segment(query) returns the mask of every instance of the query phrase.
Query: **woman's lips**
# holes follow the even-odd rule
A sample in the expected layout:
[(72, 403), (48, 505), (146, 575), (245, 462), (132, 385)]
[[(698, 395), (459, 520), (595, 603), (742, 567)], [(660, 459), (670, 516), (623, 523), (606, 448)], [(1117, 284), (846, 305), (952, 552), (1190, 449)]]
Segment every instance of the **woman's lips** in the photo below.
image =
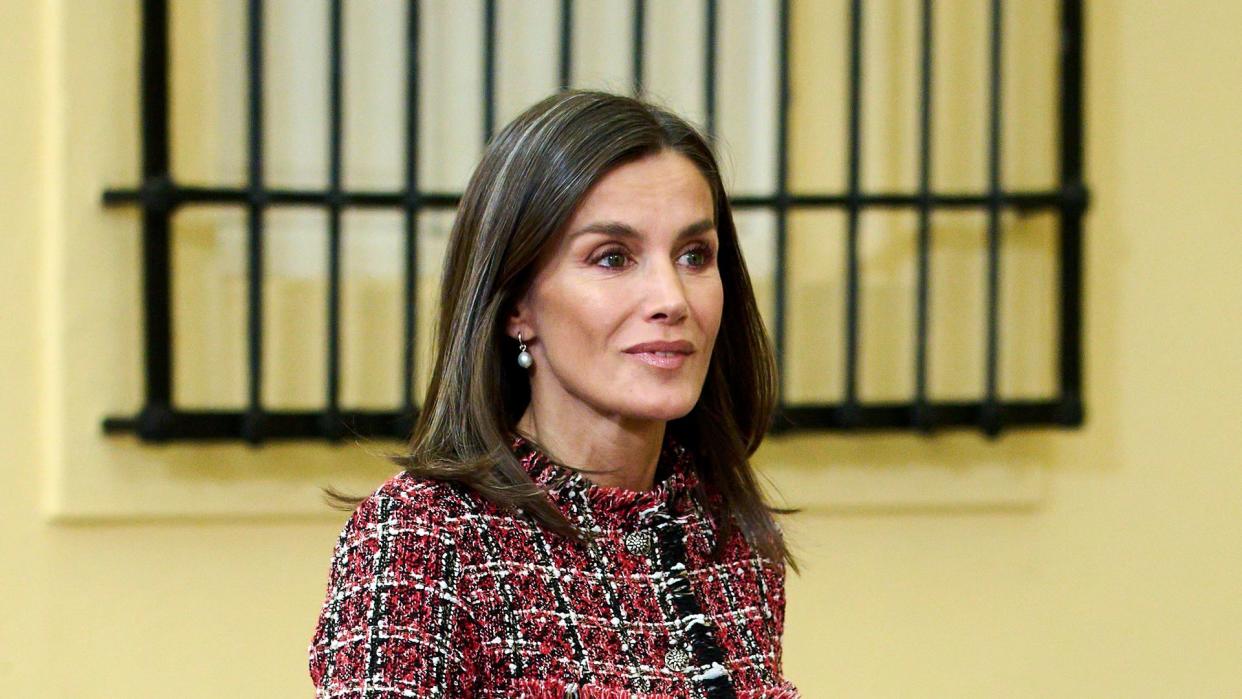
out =
[(651, 366), (664, 369), (675, 369), (681, 367), (689, 356), (688, 354), (680, 352), (636, 352), (628, 354)]

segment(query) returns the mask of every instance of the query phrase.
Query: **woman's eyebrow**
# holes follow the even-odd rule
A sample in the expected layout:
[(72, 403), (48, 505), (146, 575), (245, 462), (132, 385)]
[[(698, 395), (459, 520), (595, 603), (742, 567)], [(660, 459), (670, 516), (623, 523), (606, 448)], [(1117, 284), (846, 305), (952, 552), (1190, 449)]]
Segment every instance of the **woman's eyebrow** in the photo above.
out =
[[(571, 234), (570, 239), (574, 239), (581, 235), (592, 233), (600, 233), (623, 238), (641, 238), (641, 234), (628, 224), (616, 221), (602, 221), (588, 224)], [(714, 229), (714, 222), (708, 219), (703, 219), (687, 226), (678, 233), (675, 240), (679, 240), (696, 235)]]

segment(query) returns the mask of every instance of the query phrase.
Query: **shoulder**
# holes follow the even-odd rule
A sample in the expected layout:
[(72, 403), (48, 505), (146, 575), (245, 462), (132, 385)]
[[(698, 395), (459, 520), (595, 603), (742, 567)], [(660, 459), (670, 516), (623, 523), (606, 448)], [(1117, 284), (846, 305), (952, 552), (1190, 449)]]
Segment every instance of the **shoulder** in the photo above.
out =
[(390, 499), (406, 507), (419, 511), (434, 511), (444, 513), (476, 507), (470, 489), (458, 483), (417, 476), (403, 471), (395, 474), (377, 488), (372, 497), (383, 499)]
[(403, 473), (391, 477), (357, 505), (342, 529), (332, 560), (326, 596), (309, 650), (309, 670), (318, 690), (325, 696), (357, 696), (352, 692), (359, 687), (393, 687), (399, 682), (421, 695), (433, 688), (451, 686), (458, 696), (471, 675), (466, 664), (477, 646), (473, 609), (463, 602), (463, 590), (468, 587), (459, 536), (454, 532), (454, 521), (464, 521), (473, 505), (462, 489), (454, 484), (415, 478)]
[(404, 472), (399, 472), (388, 479), (357, 505), (349, 521), (356, 527), (382, 523), (432, 526), (438, 528), (452, 524), (465, 517), (470, 517), (482, 509), (484, 501), (462, 484), (414, 476)]
[(456, 484), (414, 477), (402, 472), (391, 477), (357, 505), (341, 530), (333, 557), (331, 585), (342, 595), (349, 596), (372, 587), (377, 580), (400, 587), (398, 596), (431, 594), (419, 581), (436, 580), (435, 594), (447, 602), (457, 603), (453, 590), (464, 581), (463, 563), (473, 558), (462, 532), (474, 519), (473, 512), (478, 506), (468, 490)]

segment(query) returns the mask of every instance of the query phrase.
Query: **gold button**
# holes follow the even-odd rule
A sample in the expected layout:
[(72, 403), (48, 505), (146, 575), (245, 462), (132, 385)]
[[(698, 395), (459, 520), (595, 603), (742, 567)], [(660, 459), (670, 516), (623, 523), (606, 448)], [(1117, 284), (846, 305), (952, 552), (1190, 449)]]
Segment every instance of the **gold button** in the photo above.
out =
[(632, 554), (636, 556), (649, 556), (653, 550), (654, 542), (654, 534), (649, 531), (636, 531), (628, 533), (624, 536), (623, 541), (625, 548)]
[(681, 648), (672, 648), (665, 654), (665, 663), (667, 668), (675, 672), (682, 672), (690, 666), (690, 654)]

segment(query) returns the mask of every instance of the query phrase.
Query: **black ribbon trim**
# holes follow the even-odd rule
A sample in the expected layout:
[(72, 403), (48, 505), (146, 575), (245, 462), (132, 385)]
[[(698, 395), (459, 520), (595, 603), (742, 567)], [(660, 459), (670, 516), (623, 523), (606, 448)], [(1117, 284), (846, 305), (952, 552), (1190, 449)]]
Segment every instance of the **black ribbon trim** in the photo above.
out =
[[(685, 533), (680, 524), (664, 513), (660, 513), (656, 530), (662, 568), (669, 574), (667, 588), (674, 608), (682, 619), (702, 615), (702, 611), (686, 574), (687, 555), (684, 542)], [(712, 628), (705, 623), (690, 623), (685, 631), (696, 667), (709, 666), (715, 663), (724, 671), (725, 665), (725, 654), (712, 632)], [(731, 679), (726, 670), (722, 674), (702, 681), (705, 695), (711, 699), (735, 699), (736, 695)], [(671, 568), (679, 563), (683, 565), (678, 571)]]

